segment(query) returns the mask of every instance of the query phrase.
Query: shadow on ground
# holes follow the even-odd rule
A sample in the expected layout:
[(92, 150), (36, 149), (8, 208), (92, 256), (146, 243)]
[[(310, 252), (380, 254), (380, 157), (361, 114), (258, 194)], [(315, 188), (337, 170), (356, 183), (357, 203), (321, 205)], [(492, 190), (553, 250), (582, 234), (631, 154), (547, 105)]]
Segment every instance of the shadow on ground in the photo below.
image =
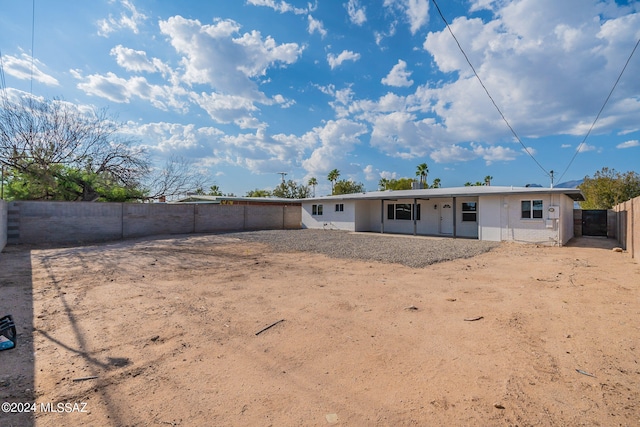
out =
[[(34, 379), (34, 362), (35, 358), (33, 340), (33, 297), (31, 251), (18, 248), (7, 247), (0, 255), (0, 317), (9, 314), (13, 317), (17, 331), (17, 346), (13, 349), (0, 352), (0, 404), (7, 402), (14, 405), (9, 406), (10, 412), (3, 406), (1, 417), (3, 426), (33, 426), (35, 422), (35, 414), (30, 411), (24, 411), (25, 407), (16, 405), (26, 403), (33, 404), (35, 400)], [(22, 412), (17, 411), (22, 408)]]
[(621, 247), (620, 243), (615, 239), (605, 237), (587, 236), (583, 236), (579, 237), (575, 237), (568, 242), (567, 246), (572, 247), (595, 248), (608, 249), (612, 249), (616, 247)]

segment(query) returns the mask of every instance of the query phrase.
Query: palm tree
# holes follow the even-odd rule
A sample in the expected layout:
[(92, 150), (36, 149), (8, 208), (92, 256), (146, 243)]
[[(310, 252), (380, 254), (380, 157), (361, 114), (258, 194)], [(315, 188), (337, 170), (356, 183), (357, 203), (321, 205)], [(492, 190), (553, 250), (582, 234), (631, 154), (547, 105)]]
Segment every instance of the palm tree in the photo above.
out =
[(383, 178), (380, 179), (378, 185), (381, 191), (382, 190), (387, 190), (387, 186), (389, 185), (389, 179), (383, 177)]
[(431, 187), (432, 188), (440, 188), (441, 186), (441, 179), (439, 178), (435, 178)]
[(426, 183), (428, 172), (429, 174), (428, 166), (426, 163), (422, 163), (417, 166), (416, 176), (420, 176), (420, 188), (424, 188), (426, 187)]
[(330, 171), (327, 177), (327, 178), (332, 184), (332, 194), (333, 196), (335, 183), (340, 175), (340, 174), (339, 170), (335, 169), (334, 169)]
[(486, 186), (490, 186), (491, 184), (491, 180), (494, 178), (491, 176), (487, 175), (484, 179), (484, 183)]
[(307, 185), (313, 188), (313, 197), (315, 197), (315, 189), (318, 184), (317, 180), (315, 177), (311, 177), (308, 181), (308, 183)]

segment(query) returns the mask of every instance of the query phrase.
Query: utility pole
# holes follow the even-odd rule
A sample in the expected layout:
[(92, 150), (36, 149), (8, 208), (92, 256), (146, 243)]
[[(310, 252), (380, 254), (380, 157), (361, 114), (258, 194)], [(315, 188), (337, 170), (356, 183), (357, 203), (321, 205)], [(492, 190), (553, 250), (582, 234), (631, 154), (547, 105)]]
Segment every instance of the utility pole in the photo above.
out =
[(285, 181), (285, 176), (288, 174), (285, 172), (280, 172), (277, 174), (280, 174), (282, 178), (282, 182), (284, 185)]

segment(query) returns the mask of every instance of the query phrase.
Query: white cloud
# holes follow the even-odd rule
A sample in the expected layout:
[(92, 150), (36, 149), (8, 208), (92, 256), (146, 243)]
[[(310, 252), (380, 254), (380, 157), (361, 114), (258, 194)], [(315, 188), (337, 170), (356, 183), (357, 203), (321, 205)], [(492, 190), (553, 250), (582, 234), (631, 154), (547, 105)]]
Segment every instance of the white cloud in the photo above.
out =
[(151, 59), (147, 58), (146, 52), (123, 47), (122, 45), (118, 45), (110, 50), (110, 54), (116, 58), (116, 62), (127, 71), (138, 72), (147, 72), (152, 73), (157, 72), (170, 73), (170, 68), (160, 60), (156, 58)]
[(344, 6), (346, 6), (349, 18), (352, 23), (359, 26), (363, 25), (367, 21), (366, 14), (366, 8), (363, 6), (361, 6), (359, 0), (349, 0), (349, 2)]
[(374, 169), (373, 165), (367, 165), (363, 170), (363, 172), (365, 176), (365, 180), (370, 181), (375, 180), (379, 177), (379, 173)]
[(399, 10), (404, 13), (409, 23), (411, 33), (414, 34), (427, 24), (429, 19), (429, 0), (385, 0), (383, 6)]
[(233, 136), (229, 135), (222, 138), (223, 145), (218, 148), (215, 154), (223, 157), (230, 163), (246, 167), (254, 172), (263, 173), (273, 173), (300, 165), (306, 151), (313, 147), (312, 140), (284, 134), (271, 135), (259, 128), (255, 134), (241, 134)]
[(331, 53), (327, 55), (327, 60), (332, 70), (333, 69), (341, 65), (343, 62), (348, 60), (353, 61), (358, 61), (360, 58), (360, 54), (347, 50), (345, 50), (337, 56)]
[(563, 144), (562, 143), (561, 148), (570, 148), (573, 146), (570, 144)]
[(313, 34), (314, 32), (318, 32), (321, 36), (323, 38), (327, 35), (327, 31), (324, 27), (322, 22), (315, 19), (310, 15), (308, 15), (308, 32), (309, 34)]
[(499, 146), (486, 146), (476, 143), (470, 143), (470, 149), (456, 144), (446, 146), (433, 151), (430, 156), (437, 163), (447, 163), (473, 160), (477, 158), (482, 158), (489, 165), (496, 161), (512, 161), (517, 157), (518, 153), (511, 148)]
[[(594, 81), (613, 83), (633, 46), (633, 40), (637, 40), (640, 17), (638, 13), (604, 21), (601, 17), (605, 6), (601, 2), (587, 7), (579, 0), (557, 2), (550, 0), (522, 0), (517, 2), (477, 1), (472, 7), (493, 10), (493, 19), (483, 20), (460, 17), (453, 20), (451, 27), (492, 96), (520, 137), (535, 137), (552, 134), (584, 135), (591, 123), (584, 121), (583, 117), (592, 117), (607, 95), (611, 85), (593, 85)], [(430, 87), (419, 88), (426, 105), (431, 104), (457, 140), (482, 140), (494, 142), (508, 137), (509, 131), (481, 87), (448, 31), (429, 32), (423, 47), (433, 55), (434, 62), (441, 71), (453, 77), (453, 81)], [(629, 73), (621, 81), (597, 127), (599, 132), (629, 126), (640, 111), (638, 102), (629, 102), (629, 93), (640, 93), (640, 80), (631, 78)]]
[(380, 178), (391, 179), (397, 179), (398, 175), (397, 172), (383, 171), (379, 173), (380, 177)]
[(586, 152), (593, 151), (597, 149), (597, 147), (587, 144), (589, 143), (585, 143), (581, 145), (580, 145), (578, 149), (578, 152), (581, 153)]
[(79, 70), (71, 70), (71, 74), (80, 81), (76, 86), (89, 95), (102, 97), (116, 103), (128, 103), (134, 98), (138, 98), (149, 101), (153, 106), (162, 110), (168, 110), (170, 107), (183, 112), (187, 111), (187, 101), (184, 99), (187, 93), (182, 87), (155, 85), (151, 84), (143, 77), (122, 78), (111, 72), (104, 75), (95, 74), (84, 77)]
[(471, 147), (473, 148), (473, 152), (479, 157), (485, 160), (486, 164), (489, 165), (496, 161), (510, 161), (515, 160), (518, 154), (515, 150), (507, 147), (497, 146), (489, 146), (485, 147), (479, 144), (471, 143)]
[(226, 95), (213, 92), (209, 94), (203, 93), (199, 95), (192, 95), (192, 97), (199, 106), (208, 113), (210, 117), (219, 123), (229, 123), (233, 122), (241, 128), (257, 128), (265, 125), (252, 118), (250, 113), (258, 110), (253, 101), (245, 97), (234, 95)]
[(139, 25), (147, 19), (147, 16), (137, 10), (135, 6), (128, 0), (122, 0), (120, 3), (125, 10), (121, 12), (119, 17), (115, 17), (110, 14), (108, 18), (97, 21), (98, 31), (98, 35), (105, 37), (114, 32), (123, 29), (130, 29), (134, 34), (138, 34), (139, 30)]
[(397, 64), (392, 68), (388, 75), (381, 80), (382, 83), (386, 85), (398, 87), (408, 87), (413, 85), (413, 80), (409, 80), (410, 75), (411, 77), (412, 72), (406, 70), (407, 63), (403, 60), (399, 60)]
[(638, 140), (628, 140), (630, 141), (626, 141), (617, 145), (616, 148), (621, 149), (636, 147), (640, 146), (640, 141)]
[(268, 68), (278, 63), (290, 64), (296, 61), (302, 52), (302, 48), (296, 43), (277, 44), (274, 39), (268, 36), (264, 40), (259, 32), (253, 31), (234, 38), (233, 36), (239, 32), (240, 27), (235, 21), (216, 19), (213, 25), (203, 25), (198, 21), (175, 16), (159, 23), (161, 31), (170, 38), (170, 42), (177, 52), (184, 55), (182, 63), (185, 69), (183, 80), (189, 84), (204, 84), (233, 95), (240, 95), (258, 100), (264, 100), (264, 95), (257, 90), (257, 85), (251, 78), (265, 74)]
[(268, 7), (276, 11), (281, 13), (285, 13), (290, 12), (299, 15), (308, 13), (315, 9), (310, 6), (307, 8), (301, 8), (295, 7), (288, 3), (284, 1), (277, 2), (273, 0), (247, 0), (247, 3), (255, 6), (259, 6)]
[(463, 161), (467, 161), (475, 159), (477, 156), (474, 152), (464, 147), (458, 146), (460, 145), (452, 144), (438, 149), (433, 151), (429, 156), (437, 163), (447, 163)]
[(41, 62), (27, 54), (23, 53), (21, 57), (17, 57), (9, 55), (2, 55), (2, 61), (3, 69), (5, 73), (21, 80), (32, 80), (50, 86), (60, 86), (60, 84), (56, 78), (43, 72), (40, 68), (45, 66)]
[(394, 21), (389, 24), (389, 28), (387, 32), (381, 31), (375, 31), (374, 34), (376, 44), (382, 48), (382, 50), (386, 50), (385, 49), (382, 45), (383, 40), (388, 37), (393, 37), (396, 33), (396, 31), (397, 21)]
[(316, 147), (319, 143), (320, 146), (314, 149), (310, 156), (303, 161), (302, 165), (311, 175), (318, 176), (328, 173), (329, 170), (336, 168), (340, 169), (346, 155), (352, 151), (356, 145), (360, 143), (359, 138), (367, 132), (367, 128), (363, 124), (344, 119), (327, 121), (324, 127), (317, 127), (303, 136), (302, 140), (312, 142)]

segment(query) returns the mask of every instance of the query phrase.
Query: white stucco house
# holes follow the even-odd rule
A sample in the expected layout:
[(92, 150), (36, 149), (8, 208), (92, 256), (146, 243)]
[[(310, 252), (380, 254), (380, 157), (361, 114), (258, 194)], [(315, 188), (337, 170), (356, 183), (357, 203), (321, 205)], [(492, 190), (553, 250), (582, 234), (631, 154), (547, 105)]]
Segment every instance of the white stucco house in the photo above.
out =
[(566, 188), (472, 186), (466, 187), (372, 192), (302, 199), (302, 227), (313, 229), (335, 229), (359, 232), (369, 232), (458, 237), (492, 241), (511, 241), (564, 246), (574, 235), (574, 224), (573, 217), (574, 201), (584, 200), (579, 189)]

